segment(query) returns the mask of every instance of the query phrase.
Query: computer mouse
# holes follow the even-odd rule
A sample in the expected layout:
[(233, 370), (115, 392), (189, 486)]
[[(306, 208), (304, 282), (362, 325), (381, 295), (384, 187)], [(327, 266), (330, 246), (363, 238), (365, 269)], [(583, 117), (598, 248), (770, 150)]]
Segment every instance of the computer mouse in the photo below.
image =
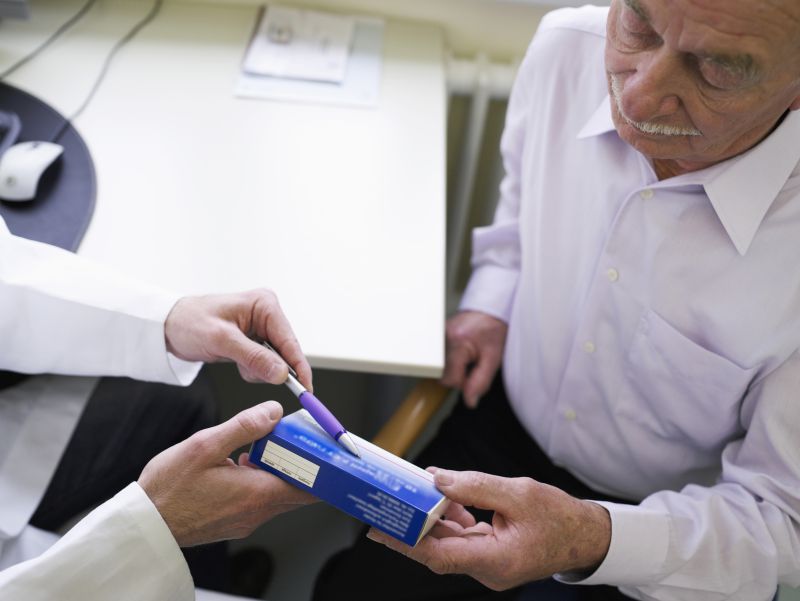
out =
[(45, 171), (63, 154), (63, 146), (51, 142), (37, 141), (29, 141), (16, 144), (7, 149), (0, 157), (0, 199), (11, 201), (26, 201), (34, 198), (40, 180)]

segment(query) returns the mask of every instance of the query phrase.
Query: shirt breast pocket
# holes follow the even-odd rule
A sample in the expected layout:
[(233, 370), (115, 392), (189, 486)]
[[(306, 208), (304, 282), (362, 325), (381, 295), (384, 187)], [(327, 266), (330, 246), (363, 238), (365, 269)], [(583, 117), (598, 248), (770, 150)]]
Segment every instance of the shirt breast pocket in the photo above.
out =
[(721, 448), (724, 443), (742, 432), (739, 420), (740, 406), (756, 368), (745, 368), (689, 339), (653, 311), (649, 311), (642, 318), (626, 359), (626, 368), (619, 410), (625, 417), (651, 433), (673, 443), (690, 443), (693, 447), (708, 450)]

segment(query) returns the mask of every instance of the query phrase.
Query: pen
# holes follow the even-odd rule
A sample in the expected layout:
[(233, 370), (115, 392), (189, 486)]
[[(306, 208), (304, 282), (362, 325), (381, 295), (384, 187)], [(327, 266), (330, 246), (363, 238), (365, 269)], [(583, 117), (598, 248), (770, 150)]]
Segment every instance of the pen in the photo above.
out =
[[(357, 457), (362, 457), (347, 431), (326, 406), (300, 383), (294, 370), (287, 364), (289, 374), (284, 383), (298, 399), (303, 407), (307, 410), (318, 424), (346, 450)], [(274, 348), (266, 342), (262, 342), (263, 346), (280, 356)]]

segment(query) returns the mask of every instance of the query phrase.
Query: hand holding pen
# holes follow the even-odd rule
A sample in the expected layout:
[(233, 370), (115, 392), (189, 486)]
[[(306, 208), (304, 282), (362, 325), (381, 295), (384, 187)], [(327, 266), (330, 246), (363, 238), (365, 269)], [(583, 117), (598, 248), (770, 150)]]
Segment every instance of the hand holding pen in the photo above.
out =
[[(287, 379), (284, 383), (298, 399), (303, 407), (307, 410), (318, 424), (346, 450), (357, 457), (361, 456), (355, 444), (345, 428), (322, 402), (304, 387), (297, 378), (296, 372), (289, 366)], [(277, 355), (280, 356), (274, 348), (264, 341), (262, 344)]]
[[(229, 294), (221, 294), (183, 297), (176, 302), (165, 320), (164, 334), (167, 350), (178, 358), (189, 361), (215, 362), (229, 360), (235, 362), (243, 379), (249, 382), (268, 382), (281, 385), (287, 378), (287, 363), (296, 370), (298, 379), (311, 390), (312, 376), (311, 369), (275, 294), (266, 288)], [(281, 357), (263, 347), (257, 340), (274, 340), (281, 352)]]

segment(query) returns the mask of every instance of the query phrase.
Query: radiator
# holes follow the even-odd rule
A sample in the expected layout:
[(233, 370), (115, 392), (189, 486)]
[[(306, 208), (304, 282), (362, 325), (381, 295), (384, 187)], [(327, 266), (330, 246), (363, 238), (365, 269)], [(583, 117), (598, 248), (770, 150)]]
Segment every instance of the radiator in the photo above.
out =
[[(455, 123), (448, 119), (449, 127), (458, 129), (457, 136), (448, 136), (454, 147), (448, 149), (448, 154), (455, 163), (452, 184), (448, 193), (449, 214), (447, 224), (447, 286), (448, 312), (454, 308), (462, 288), (462, 277), (469, 260), (469, 240), (472, 227), (490, 221), (496, 203), (497, 191), (496, 186), (491, 186), (485, 196), (476, 195), (477, 174), (482, 157), (498, 164), (491, 165), (493, 173), (502, 174), (497, 139), (490, 142), (495, 146), (490, 153), (482, 152), (490, 110), (505, 110), (505, 102), (495, 103), (491, 101), (507, 101), (516, 72), (519, 63), (503, 64), (490, 62), (485, 54), (479, 53), (474, 60), (457, 59), (451, 56), (447, 58), (447, 80), (450, 111), (458, 99), (467, 98), (468, 108), (464, 117)], [(474, 205), (481, 209), (477, 224), (469, 219), (475, 209)]]

